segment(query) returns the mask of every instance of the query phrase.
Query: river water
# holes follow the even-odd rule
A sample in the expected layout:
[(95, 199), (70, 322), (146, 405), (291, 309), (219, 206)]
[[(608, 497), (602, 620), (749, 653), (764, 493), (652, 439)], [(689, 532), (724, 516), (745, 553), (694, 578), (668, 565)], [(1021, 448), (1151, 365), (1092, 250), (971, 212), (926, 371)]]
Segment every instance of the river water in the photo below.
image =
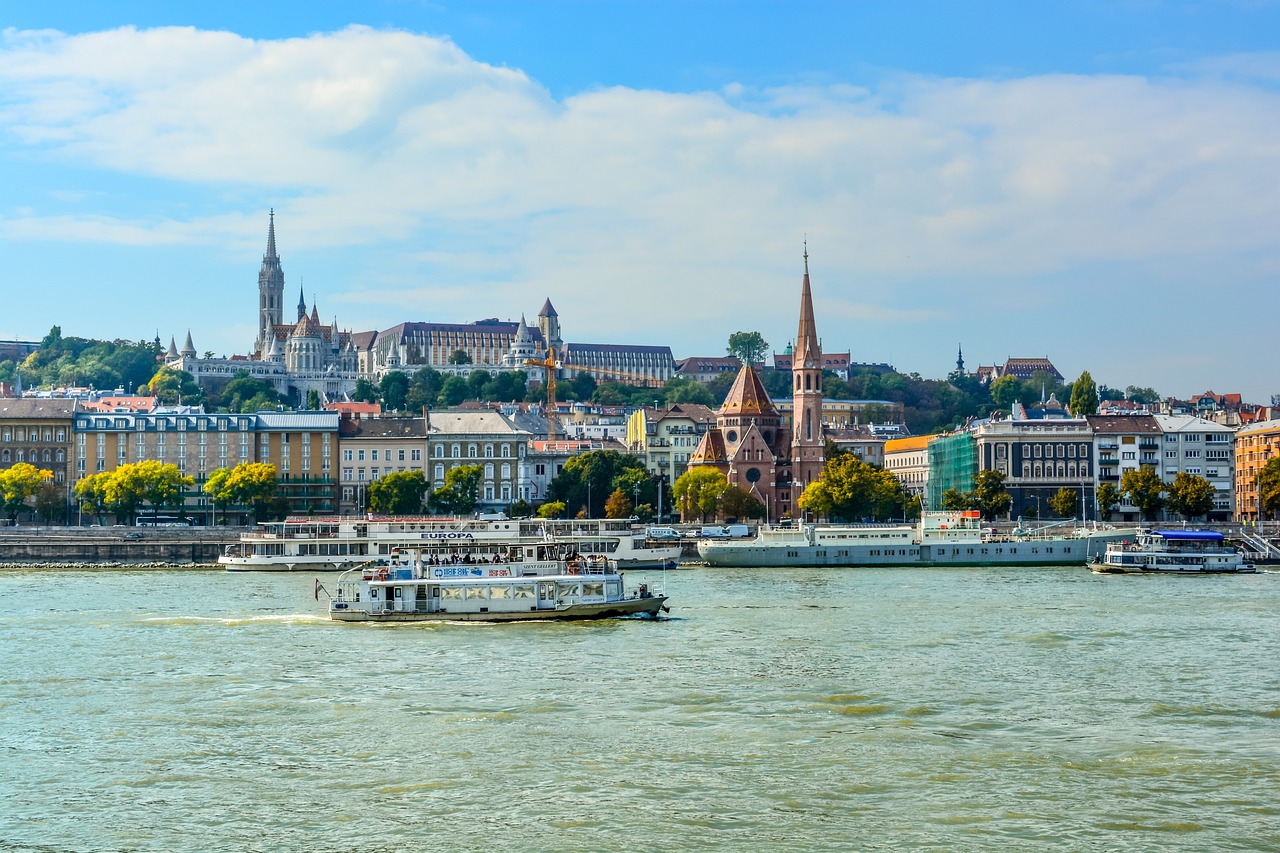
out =
[[(1116, 577), (1065, 567), (1032, 569), (690, 569), (666, 574), (672, 616), (662, 621), (374, 626), (330, 623), (313, 595), (313, 575), (235, 575), (214, 571), (0, 571), (0, 851), (65, 851), (754, 850), (1280, 850), (1280, 576)], [(629, 582), (663, 583), (658, 572), (631, 572)]]

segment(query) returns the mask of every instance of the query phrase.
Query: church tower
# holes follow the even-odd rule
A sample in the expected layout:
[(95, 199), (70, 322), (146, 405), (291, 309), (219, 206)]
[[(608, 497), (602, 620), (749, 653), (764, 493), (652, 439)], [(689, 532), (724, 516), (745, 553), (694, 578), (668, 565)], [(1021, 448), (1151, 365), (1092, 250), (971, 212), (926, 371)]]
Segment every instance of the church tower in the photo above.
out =
[(543, 337), (544, 343), (549, 349), (555, 349), (558, 356), (563, 356), (563, 343), (561, 339), (560, 326), (558, 315), (548, 297), (538, 316), (538, 325)]
[(274, 226), (274, 213), (273, 208), (270, 213), (267, 249), (262, 262), (259, 275), (259, 306), (258, 335), (254, 348), (259, 358), (265, 358), (269, 352), (274, 334), (274, 326), (282, 322), (284, 279), (282, 268), (276, 250)]
[(823, 359), (814, 317), (806, 245), (804, 253), (804, 267), (799, 324), (792, 365), (793, 407), (792, 442), (791, 450), (794, 493), (797, 499), (805, 487), (820, 476), (825, 466), (825, 442), (822, 420), (823, 382), (822, 375)]

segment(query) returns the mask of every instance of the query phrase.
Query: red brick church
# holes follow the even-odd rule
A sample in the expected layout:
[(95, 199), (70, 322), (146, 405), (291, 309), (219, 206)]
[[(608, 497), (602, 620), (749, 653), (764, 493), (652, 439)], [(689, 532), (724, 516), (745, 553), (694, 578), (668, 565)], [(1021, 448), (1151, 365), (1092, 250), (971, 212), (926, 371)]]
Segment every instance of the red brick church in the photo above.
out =
[(822, 420), (822, 352), (816, 331), (806, 248), (798, 333), (792, 359), (794, 414), (791, 424), (784, 424), (753, 368), (744, 364), (717, 415), (717, 426), (705, 433), (688, 464), (712, 466), (724, 473), (730, 484), (739, 486), (765, 504), (770, 520), (792, 516), (794, 504), (808, 484), (820, 477), (825, 464), (825, 445)]

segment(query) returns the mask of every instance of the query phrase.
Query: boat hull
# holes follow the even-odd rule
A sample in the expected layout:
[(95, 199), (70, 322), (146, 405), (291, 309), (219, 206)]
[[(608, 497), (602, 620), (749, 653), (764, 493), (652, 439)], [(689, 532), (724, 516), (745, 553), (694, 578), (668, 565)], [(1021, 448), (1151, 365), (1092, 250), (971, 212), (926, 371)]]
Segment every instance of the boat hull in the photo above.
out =
[(657, 618), (660, 612), (667, 612), (666, 602), (669, 597), (656, 595), (644, 598), (631, 598), (608, 602), (580, 603), (554, 608), (501, 612), (404, 612), (391, 610), (371, 612), (355, 608), (335, 609), (331, 607), (330, 616), (332, 620), (350, 622), (403, 623), (408, 622), (496, 622), (557, 620), (561, 621), (601, 619), (640, 615)]
[(1175, 575), (1198, 575), (1249, 574), (1256, 573), (1256, 567), (1251, 564), (1242, 564), (1237, 567), (1212, 568), (1202, 567), (1172, 568), (1126, 567), (1102, 564), (1097, 564), (1092, 567), (1094, 574)]
[(764, 547), (749, 543), (710, 543), (699, 546), (699, 555), (711, 566), (752, 568), (757, 567), (927, 567), (1045, 566), (1079, 564), (1104, 553), (1107, 543), (1131, 535), (1119, 532), (1081, 538), (999, 542), (884, 547), (877, 545), (794, 545), (783, 547)]

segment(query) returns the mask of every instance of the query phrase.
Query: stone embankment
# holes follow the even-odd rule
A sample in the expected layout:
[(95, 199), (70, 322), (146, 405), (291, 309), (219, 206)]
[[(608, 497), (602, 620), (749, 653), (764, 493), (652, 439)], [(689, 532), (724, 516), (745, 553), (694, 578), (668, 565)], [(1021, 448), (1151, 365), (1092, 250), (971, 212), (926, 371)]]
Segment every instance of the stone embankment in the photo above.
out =
[(214, 566), (227, 545), (238, 541), (242, 528), (15, 527), (0, 528), (0, 568), (22, 568), (50, 566), (92, 569), (119, 568), (161, 568)]

